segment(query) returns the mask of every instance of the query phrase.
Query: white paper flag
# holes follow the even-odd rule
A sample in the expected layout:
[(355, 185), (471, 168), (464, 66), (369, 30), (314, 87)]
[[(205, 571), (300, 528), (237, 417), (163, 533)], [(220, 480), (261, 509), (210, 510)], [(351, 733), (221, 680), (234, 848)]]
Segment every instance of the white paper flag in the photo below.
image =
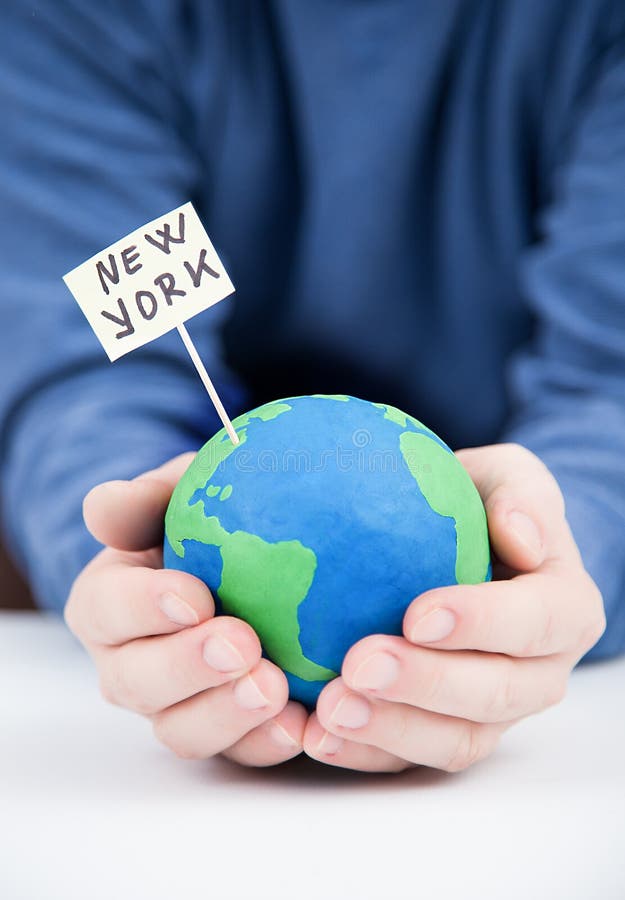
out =
[(234, 288), (192, 204), (188, 203), (136, 230), (80, 265), (64, 276), (64, 280), (87, 318), (111, 361), (164, 334), (232, 293)]
[(234, 288), (192, 204), (189, 202), (133, 232), (83, 263), (64, 276), (64, 281), (78, 303), (111, 361), (116, 359), (173, 329), (177, 328), (224, 425), (234, 443), (238, 443), (238, 438), (183, 323), (187, 320), (233, 293)]

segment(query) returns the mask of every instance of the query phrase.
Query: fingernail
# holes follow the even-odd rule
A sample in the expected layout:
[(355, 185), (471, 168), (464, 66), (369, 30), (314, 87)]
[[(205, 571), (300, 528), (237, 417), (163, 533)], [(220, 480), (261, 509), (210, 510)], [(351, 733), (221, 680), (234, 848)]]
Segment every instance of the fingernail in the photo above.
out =
[(252, 676), (248, 674), (236, 682), (234, 689), (234, 697), (237, 704), (242, 708), (246, 710), (256, 710), (265, 707), (269, 705), (269, 701), (262, 692), (254, 680)]
[(373, 690), (377, 690), (389, 687), (399, 677), (400, 665), (397, 658), (386, 652), (378, 652), (371, 655), (360, 664), (355, 671), (352, 679), (354, 687)]
[(512, 510), (507, 517), (507, 523), (509, 528), (516, 536), (521, 543), (534, 554), (538, 556), (542, 555), (542, 540), (540, 534), (536, 525), (532, 519), (524, 513), (517, 510)]
[(354, 694), (347, 694), (340, 700), (331, 716), (331, 720), (334, 724), (351, 729), (357, 729), (362, 727), (369, 722), (371, 715), (371, 708), (368, 702), (363, 698), (359, 697)]
[(162, 595), (158, 601), (158, 606), (165, 616), (172, 622), (178, 625), (186, 626), (197, 625), (199, 622), (199, 617), (193, 608), (176, 594), (169, 592)]
[(344, 744), (343, 739), (326, 731), (321, 740), (317, 746), (317, 751), (322, 754), (328, 756), (333, 756), (341, 750)]
[(271, 722), (270, 733), (272, 739), (277, 745), (291, 749), (299, 746), (299, 742), (290, 735), (283, 726), (276, 722)]
[(450, 635), (456, 624), (456, 619), (454, 614), (448, 609), (440, 608), (432, 611), (427, 614), (412, 627), (409, 638), (412, 643), (426, 643), (438, 641)]
[(245, 668), (245, 661), (243, 657), (232, 644), (220, 635), (213, 635), (205, 643), (203, 649), (203, 657), (207, 664), (219, 672), (225, 673), (232, 672)]

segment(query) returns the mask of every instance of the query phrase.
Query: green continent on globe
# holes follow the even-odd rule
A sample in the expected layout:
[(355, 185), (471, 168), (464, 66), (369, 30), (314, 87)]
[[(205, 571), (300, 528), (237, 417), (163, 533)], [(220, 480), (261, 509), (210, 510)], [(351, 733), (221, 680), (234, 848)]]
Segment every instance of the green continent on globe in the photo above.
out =
[(413, 424), (418, 429), (432, 436), (437, 437), (434, 432), (414, 417), (407, 414), (393, 406), (386, 404), (378, 403), (374, 403), (373, 406), (384, 411), (384, 418), (398, 425), (403, 428), (407, 428), (409, 423)]
[(321, 399), (332, 400), (342, 402), (348, 402), (352, 399), (349, 395), (335, 394), (315, 394), (311, 395), (316, 399)]
[(490, 560), (488, 541), (484, 539), (487, 529), (485, 512), (476, 488), (471, 484), (466, 472), (454, 454), (440, 443), (435, 433), (417, 419), (390, 405), (375, 402), (374, 406), (384, 411), (384, 417), (405, 429), (412, 423), (420, 432), (403, 431), (399, 438), (400, 450), (409, 470), (432, 509), (440, 515), (454, 519), (457, 545), (455, 574), (458, 583), (473, 584), (482, 582), (486, 577)]
[(485, 511), (475, 487), (470, 491), (467, 473), (455, 455), (425, 434), (406, 431), (400, 435), (400, 450), (411, 473), (432, 509), (440, 515), (454, 518), (457, 544), (455, 574), (458, 583), (475, 584), (485, 580), (490, 558), (488, 541), (483, 538), (487, 528)]
[[(307, 681), (326, 681), (336, 676), (337, 672), (318, 665), (304, 656), (299, 639), (298, 607), (308, 593), (317, 565), (315, 553), (297, 540), (270, 543), (255, 535), (242, 531), (229, 532), (223, 528), (216, 516), (205, 517), (200, 498), (193, 505), (183, 498), (194, 492), (194, 474), (188, 469), (181, 481), (181, 490), (177, 492), (167, 512), (166, 532), (173, 550), (180, 558), (184, 557), (184, 540), (193, 539), (218, 548), (222, 559), (222, 576), (218, 594), (225, 612), (244, 619), (254, 628), (265, 650), (275, 663), (285, 670)], [(206, 445), (200, 452), (195, 464), (204, 469), (209, 482), (220, 464), (236, 449), (224, 431), (221, 439)], [(252, 417), (267, 421), (291, 409), (286, 403), (274, 403), (239, 417), (233, 423), (242, 445), (247, 439), (246, 427)], [(207, 484), (206, 492), (209, 496), (218, 493), (214, 486)], [(223, 490), (221, 499), (227, 500), (233, 488), (229, 485), (230, 491)], [(188, 491), (183, 480), (188, 473), (189, 477)]]

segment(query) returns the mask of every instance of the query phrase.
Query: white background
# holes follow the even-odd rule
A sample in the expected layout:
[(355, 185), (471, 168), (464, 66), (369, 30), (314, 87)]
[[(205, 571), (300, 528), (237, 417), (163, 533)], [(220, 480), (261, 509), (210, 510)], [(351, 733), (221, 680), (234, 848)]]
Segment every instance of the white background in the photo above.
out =
[(422, 768), (400, 776), (369, 776), (346, 773), (304, 760), (271, 770), (245, 770), (223, 761), (191, 762), (177, 760), (154, 741), (147, 721), (101, 702), (90, 662), (60, 622), (30, 614), (0, 614), (0, 897), (4, 900), (138, 900), (210, 898), (217, 900), (306, 900), (440, 898), (459, 900), (623, 900), (625, 896), (625, 660), (585, 667), (574, 673), (568, 696), (562, 705), (516, 726), (504, 737), (497, 755), (466, 772), (451, 776)]

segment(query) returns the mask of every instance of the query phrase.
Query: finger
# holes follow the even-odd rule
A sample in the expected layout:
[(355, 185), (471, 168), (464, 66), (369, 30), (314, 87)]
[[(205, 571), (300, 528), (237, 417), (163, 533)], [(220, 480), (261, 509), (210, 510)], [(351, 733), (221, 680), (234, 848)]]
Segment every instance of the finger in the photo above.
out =
[(516, 444), (502, 444), (459, 451), (457, 456), (474, 481), (486, 508), (491, 544), (498, 559), (516, 571), (533, 571), (548, 557), (559, 556), (579, 562), (579, 556), (564, 517), (564, 502), (556, 481), (542, 461), (528, 450)]
[(66, 623), (84, 644), (119, 645), (139, 637), (170, 633), (205, 621), (214, 615), (214, 603), (210, 591), (201, 580), (189, 574), (175, 570), (156, 570), (140, 565), (133, 565), (131, 556), (106, 548), (92, 564), (86, 567), (73, 585), (65, 610)]
[(223, 751), (223, 756), (242, 765), (264, 767), (279, 764), (300, 754), (303, 748), (303, 737), (308, 716), (306, 710), (301, 704), (290, 701), (278, 715), (259, 726), (254, 728), (232, 746)]
[(238, 679), (256, 665), (261, 655), (260, 643), (255, 633), (247, 623), (231, 617), (220, 616), (193, 628), (186, 629), (175, 634), (139, 639), (119, 647), (96, 648), (93, 653), (100, 676), (102, 693), (109, 702), (143, 714), (151, 715), (207, 689)]
[(441, 649), (472, 649), (524, 657), (542, 656), (574, 651), (577, 647), (582, 654), (599, 638), (603, 622), (601, 598), (597, 588), (585, 571), (575, 571), (575, 578), (560, 564), (548, 562), (537, 572), (518, 576), (510, 580), (474, 585), (457, 585), (427, 591), (411, 603), (404, 616), (403, 633), (411, 643), (432, 646)]
[(94, 487), (86, 496), (83, 503), (83, 516), (88, 529), (99, 542), (121, 550), (138, 551), (160, 544), (163, 536), (163, 520), (172, 491), (194, 457), (195, 453), (185, 453), (169, 461), (160, 467), (145, 473), (130, 481), (109, 481)]
[(252, 671), (236, 681), (204, 692), (168, 709), (153, 717), (154, 730), (158, 739), (181, 757), (198, 759), (211, 757), (240, 741), (246, 734), (280, 713), (288, 700), (288, 686), (284, 675), (272, 662), (262, 659)]
[(460, 771), (489, 755), (494, 749), (505, 728), (505, 724), (481, 724), (463, 719), (438, 714), (403, 704), (369, 699), (349, 690), (341, 678), (330, 683), (322, 692), (317, 703), (317, 713), (320, 724), (330, 733), (344, 739), (374, 746), (410, 763), (430, 766), (450, 772)]
[(304, 736), (304, 750), (309, 757), (323, 763), (337, 767), (366, 772), (393, 773), (401, 772), (410, 767), (411, 763), (377, 747), (355, 742), (348, 739), (339, 737), (325, 730), (317, 718), (317, 714), (313, 713), (309, 719)]
[(493, 653), (482, 653), (475, 651), (445, 651), (413, 646), (403, 639), (391, 636), (377, 635), (363, 640), (350, 651), (344, 663), (343, 678), (348, 686), (371, 697), (397, 702), (446, 715), (484, 723), (510, 721), (539, 711), (560, 701), (564, 697), (571, 665), (558, 657), (540, 657), (524, 660)]

